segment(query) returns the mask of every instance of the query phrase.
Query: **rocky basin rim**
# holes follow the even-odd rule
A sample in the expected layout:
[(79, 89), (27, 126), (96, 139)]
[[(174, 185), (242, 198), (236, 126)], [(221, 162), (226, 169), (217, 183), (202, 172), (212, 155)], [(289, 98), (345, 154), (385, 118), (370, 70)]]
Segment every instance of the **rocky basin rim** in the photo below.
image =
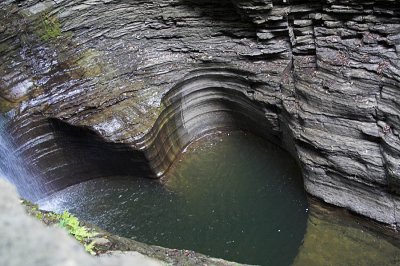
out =
[[(227, 261), (222, 259), (214, 258), (189, 250), (172, 249), (143, 243), (127, 238), (116, 235), (104, 230), (97, 226), (87, 222), (80, 220), (80, 226), (87, 228), (89, 232), (95, 234), (86, 240), (88, 243), (93, 242), (93, 251), (96, 256), (104, 256), (116, 254), (122, 255), (133, 251), (157, 260), (169, 265), (213, 265), (217, 266), (240, 265), (247, 265)], [(38, 219), (47, 226), (54, 226), (59, 222), (59, 218), (52, 219), (48, 217), (60, 216), (52, 212), (42, 210), (36, 205), (26, 200), (22, 200), (21, 203), (29, 215)]]
[[(185, 145), (209, 130), (221, 128), (243, 129), (264, 137), (288, 150), (301, 166), (306, 192), (324, 201), (397, 228), (400, 221), (400, 110), (399, 41), (400, 9), (395, 0), (380, 0), (351, 2), (342, 0), (302, 1), (243, 0), (221, 1), (144, 0), (139, 2), (102, 0), (23, 1), (9, 0), (0, 2), (0, 108), (13, 116), (7, 130), (15, 141), (15, 151), (32, 164), (32, 171), (38, 173), (37, 188), (32, 192), (24, 180), (16, 181), (18, 188), (29, 198), (40, 197), (76, 183), (107, 175), (157, 176), (163, 173)], [(98, 155), (87, 164), (71, 154)]]

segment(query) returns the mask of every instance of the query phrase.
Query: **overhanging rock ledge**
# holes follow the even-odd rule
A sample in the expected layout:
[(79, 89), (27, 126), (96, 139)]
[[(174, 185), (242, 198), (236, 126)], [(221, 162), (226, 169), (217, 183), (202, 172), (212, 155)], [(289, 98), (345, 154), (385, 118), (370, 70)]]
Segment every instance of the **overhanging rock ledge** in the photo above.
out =
[[(312, 1), (286, 0), (185, 1), (181, 0), (137, 1), (85, 0), (35, 1), (18, 1), (9, 0), (0, 2), (0, 108), (11, 116), (10, 131), (15, 138), (21, 155), (35, 159), (34, 164), (41, 172), (49, 172), (51, 167), (45, 163), (54, 160), (53, 155), (61, 156), (63, 147), (59, 137), (44, 137), (54, 134), (55, 129), (49, 126), (49, 118), (77, 127), (88, 128), (99, 134), (106, 142), (123, 144), (134, 149), (144, 148), (138, 144), (151, 130), (159, 115), (169, 108), (163, 98), (171, 89), (193, 78), (194, 73), (209, 73), (190, 86), (199, 84), (204, 88), (230, 88), (240, 83), (238, 95), (263, 112), (262, 128), (267, 125), (272, 136), (296, 158), (301, 166), (307, 192), (328, 202), (381, 222), (396, 225), (400, 223), (400, 95), (400, 8), (396, 0), (353, 1), (337, 0)], [(63, 170), (51, 168), (52, 175), (63, 177)], [(235, 84), (226, 79), (226, 69), (230, 70)], [(45, 152), (34, 154), (40, 147), (48, 147)], [(182, 142), (175, 142), (175, 147), (186, 144)]]

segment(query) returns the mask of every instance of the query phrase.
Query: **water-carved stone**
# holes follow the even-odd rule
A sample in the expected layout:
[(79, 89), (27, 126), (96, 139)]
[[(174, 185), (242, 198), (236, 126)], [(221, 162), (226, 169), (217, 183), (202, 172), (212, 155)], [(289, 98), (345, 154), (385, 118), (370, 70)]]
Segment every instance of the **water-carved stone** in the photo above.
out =
[[(146, 151), (154, 173), (165, 171), (177, 152), (202, 130), (195, 125), (210, 129), (223, 121), (227, 125), (262, 133), (289, 150), (300, 163), (307, 192), (328, 202), (385, 223), (396, 224), (400, 223), (400, 164), (399, 115), (400, 97), (398, 91), (400, 80), (400, 8), (395, 0), (382, 0), (353, 2), (338, 0), (315, 1), (285, 0), (186, 1), (180, 0), (156, 1), (27, 1), (21, 2), (9, 0), (0, 3), (0, 108), (12, 115), (11, 131), (20, 145), (21, 153), (35, 150), (35, 142), (28, 142), (30, 123), (37, 123), (38, 114), (45, 121), (52, 119), (78, 127), (87, 127), (101, 135), (105, 142), (122, 143), (132, 149)], [(215, 107), (220, 118), (206, 114)], [(196, 101), (200, 101), (200, 108), (188, 109)], [(193, 117), (196, 125), (188, 123), (187, 115)], [(194, 134), (185, 138), (184, 130)], [(172, 136), (175, 127), (179, 134)]]

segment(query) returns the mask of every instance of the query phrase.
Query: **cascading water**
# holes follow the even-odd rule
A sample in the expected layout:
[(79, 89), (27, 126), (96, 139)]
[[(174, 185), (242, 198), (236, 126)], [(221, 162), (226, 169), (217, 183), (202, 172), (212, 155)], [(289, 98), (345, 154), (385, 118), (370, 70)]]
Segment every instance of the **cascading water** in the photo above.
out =
[(34, 173), (28, 167), (28, 163), (25, 162), (23, 158), (20, 157), (11, 136), (8, 133), (6, 128), (7, 118), (3, 116), (0, 116), (0, 178), (4, 178), (16, 186), (21, 197), (35, 202), (39, 199), (39, 195), (43, 195), (43, 190), (35, 177)]

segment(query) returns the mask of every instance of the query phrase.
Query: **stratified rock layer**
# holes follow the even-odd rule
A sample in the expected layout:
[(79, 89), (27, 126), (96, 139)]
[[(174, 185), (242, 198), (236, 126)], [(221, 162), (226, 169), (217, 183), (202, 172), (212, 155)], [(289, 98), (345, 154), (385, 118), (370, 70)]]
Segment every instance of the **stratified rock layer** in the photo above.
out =
[[(102, 143), (120, 143), (126, 152), (143, 152), (151, 176), (162, 174), (185, 145), (207, 131), (223, 127), (249, 130), (269, 138), (287, 149), (300, 162), (307, 192), (329, 202), (382, 222), (392, 224), (400, 223), (400, 161), (399, 118), (400, 98), (398, 91), (400, 80), (400, 8), (395, 0), (356, 1), (335, 0), (315, 1), (274, 1), (270, 0), (194, 1), (171, 0), (163, 1), (33, 1), (20, 2), (6, 1), (0, 4), (0, 66), (1, 108), (13, 116), (10, 129), (20, 147), (19, 152), (25, 156), (35, 157), (40, 142), (29, 141), (61, 130), (55, 128), (46, 131), (28, 130), (49, 122), (68, 123), (72, 127), (84, 127), (101, 135)], [(62, 159), (59, 152), (53, 152), (59, 158), (53, 160), (50, 149), (44, 156), (48, 162)], [(47, 172), (39, 156), (33, 166)], [(52, 169), (62, 179), (66, 173)], [(80, 167), (72, 158), (70, 166)], [(72, 183), (81, 180), (78, 176)]]

